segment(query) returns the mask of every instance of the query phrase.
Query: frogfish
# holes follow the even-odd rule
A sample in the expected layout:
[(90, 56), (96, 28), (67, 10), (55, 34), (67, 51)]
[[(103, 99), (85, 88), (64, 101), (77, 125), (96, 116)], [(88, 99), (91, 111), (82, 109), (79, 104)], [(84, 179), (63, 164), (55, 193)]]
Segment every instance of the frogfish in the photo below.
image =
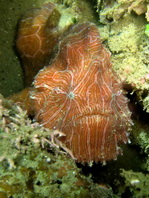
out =
[[(56, 54), (49, 64), (44, 65), (43, 60), (49, 53), (56, 43), (54, 39), (54, 43), (49, 39), (58, 38), (55, 36), (55, 26), (50, 20), (59, 19), (59, 15), (52, 3), (48, 3), (43, 6), (40, 11), (36, 11), (30, 19), (24, 17), (21, 23), (17, 43), (18, 50), (22, 58), (23, 64), (27, 65), (25, 68), (29, 82), (33, 78), (33, 83), (31, 90), (28, 95), (29, 100), (32, 104), (31, 107), (36, 120), (43, 126), (52, 130), (56, 130), (61, 132), (65, 135), (57, 137), (62, 146), (71, 152), (75, 160), (82, 163), (99, 162), (104, 163), (109, 160), (116, 159), (121, 152), (120, 143), (128, 143), (128, 132), (132, 126), (131, 115), (128, 106), (128, 100), (122, 87), (122, 83), (112, 68), (109, 51), (102, 44), (98, 28), (96, 25), (90, 22), (79, 23), (70, 28), (64, 36), (59, 40)], [(34, 78), (32, 73), (31, 78), (28, 75), (32, 70), (31, 66), (36, 67), (40, 69)], [(46, 52), (40, 59), (42, 52), (41, 46), (46, 46)], [(54, 31), (48, 30), (50, 23), (50, 28), (54, 28)], [(56, 14), (51, 17), (54, 9)], [(51, 42), (52, 47), (49, 46)]]

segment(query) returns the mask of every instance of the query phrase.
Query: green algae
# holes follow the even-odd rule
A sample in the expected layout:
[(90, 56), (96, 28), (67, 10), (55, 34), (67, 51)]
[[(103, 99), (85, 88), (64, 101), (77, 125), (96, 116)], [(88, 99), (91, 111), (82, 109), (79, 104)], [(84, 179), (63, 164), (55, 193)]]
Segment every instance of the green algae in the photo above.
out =
[(121, 176), (124, 177), (125, 186), (124, 189), (125, 190), (127, 191), (127, 196), (134, 198), (149, 197), (149, 192), (148, 187), (149, 181), (148, 183), (149, 179), (149, 174), (147, 175), (140, 172), (133, 172), (132, 170), (128, 171), (122, 170)]
[[(140, 123), (135, 121), (134, 124), (133, 129), (132, 127), (131, 137), (130, 137), (132, 142), (131, 145), (132, 147), (136, 148), (136, 150), (139, 155), (141, 162), (137, 168), (135, 169), (137, 170), (125, 169), (121, 169), (121, 171), (120, 175), (122, 176), (124, 184), (123, 182), (121, 185), (121, 190), (119, 191), (121, 195), (134, 198), (144, 197), (148, 197), (149, 195), (149, 188), (148, 190), (149, 182), (149, 135), (148, 130), (149, 132), (149, 126), (147, 125), (143, 125)], [(139, 162), (136, 162), (136, 166), (137, 166)]]
[(140, 155), (142, 156), (142, 160), (141, 169), (146, 172), (149, 172), (149, 135), (148, 130), (149, 132), (149, 127), (145, 125), (146, 126), (143, 126), (140, 124), (136, 122), (135, 123), (135, 124), (133, 128), (131, 136), (132, 136), (133, 144), (139, 146), (140, 150)]
[[(125, 182), (120, 184), (121, 180), (115, 177), (115, 181), (117, 181), (117, 193), (113, 195), (111, 188), (107, 188), (103, 186), (95, 184), (90, 178), (81, 174), (81, 169), (77, 168), (75, 162), (71, 159), (60, 149), (56, 147), (51, 140), (51, 135), (52, 131), (44, 128), (37, 123), (30, 120), (27, 116), (26, 112), (22, 110), (19, 106), (12, 104), (12, 102), (5, 99), (1, 96), (0, 99), (0, 145), (1, 150), (0, 153), (0, 196), (7, 197), (39, 197), (57, 198), (61, 197), (63, 198), (67, 197), (96, 198), (100, 197), (104, 198), (113, 197), (119, 197), (124, 194), (127, 195), (131, 194), (135, 198), (139, 188), (140, 190), (138, 195), (148, 195), (147, 187), (148, 185), (148, 174), (142, 173), (149, 170), (146, 164), (148, 157), (148, 145), (149, 147), (148, 137), (146, 132), (148, 129), (143, 128), (136, 123), (135, 124), (131, 133), (132, 144), (137, 145), (141, 148), (140, 155), (145, 156), (143, 161), (139, 161), (130, 150), (126, 150), (127, 154), (123, 156), (115, 163), (113, 168), (108, 165), (109, 171), (104, 171), (104, 177), (107, 181), (107, 186), (112, 178), (112, 173), (115, 175), (123, 164), (127, 164), (126, 170), (124, 169), (121, 175)], [(132, 171), (125, 171), (131, 167), (132, 167), (133, 162), (138, 172)], [(99, 167), (96, 171), (101, 171)], [(103, 177), (98, 179), (102, 181)]]
[[(101, 37), (105, 44), (109, 49), (111, 53), (111, 58), (114, 69), (124, 83), (124, 84), (129, 85), (128, 90), (131, 94), (135, 93), (136, 100), (136, 104), (140, 104), (142, 109), (142, 114), (136, 115), (134, 117), (134, 125), (130, 134), (131, 143), (130, 147), (136, 151), (140, 160), (134, 162), (130, 158), (124, 157), (125, 161), (131, 160), (130, 162), (131, 164), (136, 163), (136, 169), (130, 170), (130, 167), (123, 169), (121, 175), (124, 180), (124, 185), (122, 182), (117, 195), (125, 197), (149, 197), (149, 188), (148, 190), (149, 182), (149, 138), (148, 134), (149, 128), (148, 123), (144, 123), (148, 116), (149, 108), (149, 63), (149, 45), (148, 36), (145, 31), (149, 31), (146, 29), (146, 25), (149, 20), (148, 9), (149, 11), (148, 0), (138, 0), (134, 1), (120, 0), (105, 1), (97, 0), (97, 11), (99, 14), (99, 19), (100, 23), (99, 30), (101, 30)], [(143, 111), (147, 112), (145, 115)], [(139, 118), (135, 118), (138, 116)], [(136, 114), (135, 112), (132, 113)]]
[(148, 48), (149, 44), (148, 37), (145, 33), (147, 20), (148, 20), (148, 10), (147, 1), (142, 0), (132, 1), (120, 0), (116, 1), (115, 0), (111, 1), (98, 1), (97, 8), (98, 13), (99, 11), (99, 19), (100, 23), (104, 25), (109, 31), (109, 33), (106, 32), (106, 38), (105, 43), (112, 53), (111, 56), (112, 61), (114, 70), (117, 72), (123, 82), (127, 83), (131, 86), (132, 94), (134, 91), (137, 95), (138, 102), (142, 105), (144, 110), (149, 113), (149, 102), (148, 98), (149, 94), (149, 82), (148, 78), (149, 72), (149, 64), (148, 60), (149, 56), (149, 50)]
[(133, 12), (138, 15), (140, 15), (146, 13), (146, 18), (148, 19), (147, 15), (148, 9), (148, 0), (129, 0), (110, 0), (112, 1), (104, 0), (106, 1), (97, 0), (97, 11), (99, 12), (100, 22), (104, 24), (106, 24), (112, 21), (115, 22), (119, 20), (119, 19), (128, 15), (132, 13)]
[(70, 158), (61, 150), (54, 146), (50, 138), (51, 131), (46, 129), (42, 127), (37, 123), (32, 123), (30, 119), (27, 117), (26, 112), (22, 110), (18, 105), (12, 105), (11, 101), (5, 100), (1, 95), (0, 100), (0, 149), (0, 197), (15, 197), (13, 198), (23, 197), (30, 198), (28, 197), (55, 198), (60, 198), (58, 197), (67, 198), (67, 197), (74, 198), (83, 198), (90, 197), (97, 198), (101, 196), (107, 198), (112, 195), (112, 191), (109, 189), (101, 189), (98, 185), (93, 183), (91, 179), (82, 175), (76, 165), (74, 161)]
[(108, 40), (108, 45), (110, 49), (112, 52), (112, 56), (113, 68), (118, 72), (121, 77), (121, 79), (125, 80), (126, 83), (131, 84), (132, 84), (132, 87), (136, 90), (147, 90), (149, 87), (148, 83), (143, 81), (144, 76), (148, 73), (148, 69), (144, 62), (144, 55), (142, 50), (141, 49), (148, 44), (145, 43), (145, 39), (144, 30), (143, 28), (145, 25), (143, 17), (139, 17), (139, 18), (133, 16), (129, 16), (124, 19), (120, 20), (121, 24), (113, 24), (113, 25), (110, 37)]
[(148, 23), (145, 27), (145, 33), (148, 37), (149, 35), (149, 25)]

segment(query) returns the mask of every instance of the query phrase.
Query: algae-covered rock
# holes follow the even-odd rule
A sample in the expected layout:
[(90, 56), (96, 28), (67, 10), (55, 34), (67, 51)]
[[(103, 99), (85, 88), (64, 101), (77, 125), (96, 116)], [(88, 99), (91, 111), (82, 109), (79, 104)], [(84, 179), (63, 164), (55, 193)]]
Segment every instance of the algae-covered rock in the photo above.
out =
[[(149, 127), (146, 125), (142, 125), (142, 124), (135, 121), (134, 124), (131, 135), (132, 144), (132, 147), (136, 148), (136, 150), (140, 157), (141, 161), (140, 168), (135, 170), (132, 170), (122, 169), (120, 174), (122, 177), (124, 181), (122, 182), (124, 182), (121, 187), (121, 195), (125, 197), (139, 198), (142, 197), (149, 197), (149, 152), (149, 135), (148, 130), (149, 132)], [(137, 167), (137, 162), (136, 165)]]
[[(101, 35), (106, 45), (111, 52), (111, 56), (114, 70), (117, 72), (121, 79), (124, 83), (124, 87), (130, 93), (130, 97), (132, 100), (130, 104), (130, 107), (132, 111), (134, 120), (134, 125), (130, 134), (130, 138), (131, 142), (130, 147), (136, 151), (141, 161), (136, 164), (136, 170), (127, 171), (132, 168), (127, 167), (127, 169), (122, 171), (122, 175), (124, 179), (124, 186), (121, 182), (121, 188), (119, 188), (119, 196), (124, 197), (130, 197), (134, 198), (139, 197), (149, 197), (149, 177), (148, 173), (149, 169), (149, 139), (148, 134), (149, 128), (148, 123), (149, 101), (149, 44), (147, 32), (147, 26), (149, 18), (148, 11), (148, 0), (129, 0), (131, 1), (123, 0), (115, 0), (109, 1), (107, 0), (103, 1), (97, 0), (97, 11), (99, 14), (99, 20), (102, 26), (98, 29), (104, 30)], [(133, 164), (133, 160), (129, 163)], [(136, 111), (135, 107), (138, 108)], [(130, 159), (126, 159), (126, 161)]]
[(124, 190), (128, 191), (127, 192), (127, 197), (138, 198), (149, 197), (149, 189), (148, 191), (149, 183), (149, 174), (144, 174), (140, 172), (133, 172), (132, 170), (128, 171), (122, 170), (121, 176), (124, 177), (124, 181), (125, 185)]
[(141, 123), (137, 123), (135, 120), (135, 123), (133, 127), (132, 134), (131, 132), (132, 145), (136, 146), (137, 147), (137, 151), (140, 155), (140, 157), (142, 164), (141, 162), (141, 167), (142, 171), (147, 172), (145, 173), (149, 173), (149, 135), (148, 130), (149, 132), (149, 126), (147, 125), (142, 125)]
[(65, 152), (59, 149), (57, 145), (52, 141), (51, 136), (52, 131), (46, 129), (41, 126), (37, 123), (33, 123), (27, 116), (26, 112), (22, 110), (19, 106), (13, 104), (9, 101), (0, 96), (0, 166), (0, 197), (12, 197), (16, 198), (21, 197), (27, 198), (31, 197), (52, 198), (69, 198), (82, 198), (91, 197), (95, 198), (112, 196), (112, 191), (109, 189), (104, 189), (93, 183), (91, 179), (82, 175), (77, 167), (75, 163), (71, 158), (67, 156)]
[(113, 67), (120, 77), (124, 82), (124, 84), (128, 84), (131, 89), (132, 93), (135, 92), (137, 96), (137, 100), (143, 107), (146, 112), (149, 112), (149, 102), (148, 98), (149, 94), (149, 64), (148, 60), (149, 56), (149, 44), (148, 37), (146, 34), (146, 26), (148, 18), (147, 19), (148, 7), (148, 0), (135, 0), (137, 1), (132, 0), (128, 1), (124, 0), (112, 1), (98, 1), (97, 8), (98, 13), (99, 11), (99, 19), (101, 24), (107, 24), (103, 26), (108, 27), (109, 33), (106, 39), (106, 45), (111, 51)]
[(131, 13), (133, 12), (138, 15), (144, 14), (145, 12), (147, 17), (148, 5), (148, 0), (129, 0), (113, 0), (109, 1), (107, 0), (103, 1), (99, 0), (97, 2), (97, 10), (99, 10), (100, 21), (105, 24), (109, 22), (107, 21), (118, 21), (121, 17), (126, 16)]

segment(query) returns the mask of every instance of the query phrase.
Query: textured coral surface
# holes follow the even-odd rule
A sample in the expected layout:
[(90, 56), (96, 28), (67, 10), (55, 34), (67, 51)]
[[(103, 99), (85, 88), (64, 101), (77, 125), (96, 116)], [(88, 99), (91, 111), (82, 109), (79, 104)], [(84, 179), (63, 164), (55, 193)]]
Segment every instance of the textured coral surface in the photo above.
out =
[(104, 36), (107, 41), (107, 45), (112, 53), (112, 57), (113, 67), (117, 72), (125, 83), (128, 83), (131, 88), (131, 91), (136, 93), (137, 97), (137, 101), (142, 105), (145, 111), (149, 112), (149, 77), (148, 79), (149, 73), (149, 61), (148, 63), (149, 55), (149, 50), (148, 48), (149, 44), (148, 37), (145, 33), (145, 28), (147, 23), (148, 17), (148, 7), (147, 0), (138, 0), (134, 1), (132, 0), (128, 1), (126, 0), (118, 1), (115, 0), (111, 1), (107, 1), (101, 2), (100, 0), (98, 6), (100, 10), (99, 14), (100, 22), (107, 25), (104, 25), (106, 36)]

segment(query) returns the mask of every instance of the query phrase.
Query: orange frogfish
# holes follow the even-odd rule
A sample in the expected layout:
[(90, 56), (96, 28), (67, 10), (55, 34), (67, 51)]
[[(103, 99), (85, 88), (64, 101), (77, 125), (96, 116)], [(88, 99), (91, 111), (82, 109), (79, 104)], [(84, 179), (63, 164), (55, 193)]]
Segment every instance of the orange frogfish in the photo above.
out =
[[(57, 55), (55, 56), (50, 65), (43, 67), (43, 60), (44, 57), (49, 55), (48, 50), (50, 36), (42, 36), (42, 28), (47, 24), (46, 20), (51, 23), (47, 13), (50, 9), (51, 3), (44, 5), (45, 12), (38, 12), (37, 20), (34, 19), (34, 23), (33, 23), (31, 18), (28, 22), (23, 22), (25, 27), (21, 26), (22, 30), (19, 30), (19, 37), (17, 41), (17, 46), (24, 62), (27, 77), (30, 71), (32, 66), (39, 68), (44, 67), (35, 77), (32, 90), (30, 94), (30, 99), (32, 103), (32, 107), (36, 120), (45, 127), (51, 129), (60, 131), (66, 136), (58, 137), (60, 142), (72, 153), (77, 162), (85, 163), (94, 162), (100, 162), (104, 163), (109, 160), (118, 158), (117, 156), (121, 151), (119, 144), (128, 142), (128, 132), (132, 123), (131, 118), (131, 114), (128, 107), (128, 99), (126, 98), (122, 89), (122, 84), (118, 79), (117, 75), (112, 69), (110, 58), (110, 54), (101, 43), (101, 41), (97, 26), (88, 22), (74, 25), (68, 32), (63, 39), (59, 42)], [(46, 42), (46, 52), (42, 58), (37, 54), (43, 50), (41, 50), (42, 43)], [(34, 24), (34, 32), (32, 32), (30, 23)], [(27, 39), (32, 36), (31, 43), (29, 43)], [(28, 54), (25, 42), (26, 40), (29, 52)], [(33, 38), (33, 34), (36, 34), (37, 39)], [(42, 38), (42, 42), (40, 42), (40, 35)], [(54, 10), (56, 8), (52, 5)]]

